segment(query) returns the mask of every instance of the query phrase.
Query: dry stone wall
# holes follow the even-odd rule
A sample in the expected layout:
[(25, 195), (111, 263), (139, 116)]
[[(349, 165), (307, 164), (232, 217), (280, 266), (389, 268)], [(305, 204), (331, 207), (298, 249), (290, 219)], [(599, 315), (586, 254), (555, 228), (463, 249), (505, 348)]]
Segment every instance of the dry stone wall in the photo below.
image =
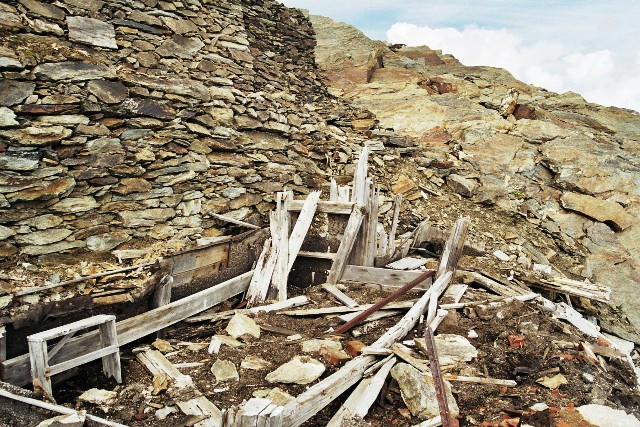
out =
[(321, 168), (327, 147), (345, 139), (345, 132), (333, 124), (349, 126), (350, 109), (329, 96), (316, 70), (313, 55), (315, 40), (311, 24), (300, 12), (271, 1), (247, 0), (185, 0), (179, 1), (131, 0), (11, 0), (0, 3), (0, 258), (16, 254), (39, 255), (81, 248), (96, 251), (110, 250), (134, 238), (181, 239), (217, 235), (219, 224), (207, 214), (215, 212), (255, 222), (271, 208), (272, 194), (287, 185), (303, 192), (326, 183), (326, 172)]

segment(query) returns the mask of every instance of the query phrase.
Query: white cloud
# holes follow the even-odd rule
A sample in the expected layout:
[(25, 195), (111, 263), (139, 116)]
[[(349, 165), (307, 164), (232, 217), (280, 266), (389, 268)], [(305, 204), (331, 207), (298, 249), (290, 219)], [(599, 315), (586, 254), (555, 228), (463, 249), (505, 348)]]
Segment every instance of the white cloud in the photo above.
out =
[(562, 40), (550, 42), (538, 41), (532, 43), (522, 38), (512, 30), (502, 29), (487, 29), (472, 25), (466, 26), (461, 30), (454, 28), (435, 28), (405, 23), (395, 23), (387, 32), (387, 37), (390, 42), (411, 45), (426, 45), (433, 49), (440, 49), (453, 55), (466, 65), (477, 65), (492, 66), (507, 69), (517, 78), (526, 82), (558, 92), (572, 91), (579, 93), (589, 101), (605, 105), (612, 105), (629, 108), (640, 111), (640, 55), (614, 53), (608, 49), (576, 51), (574, 46), (564, 44)]

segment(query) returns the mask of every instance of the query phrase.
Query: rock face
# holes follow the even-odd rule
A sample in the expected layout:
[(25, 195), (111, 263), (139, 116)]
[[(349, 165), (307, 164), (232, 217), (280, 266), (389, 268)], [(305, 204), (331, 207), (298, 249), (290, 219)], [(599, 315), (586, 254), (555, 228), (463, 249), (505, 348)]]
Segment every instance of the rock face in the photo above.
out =
[[(429, 182), (438, 187), (445, 183), (454, 191), (474, 202), (524, 217), (557, 242), (563, 251), (580, 260), (580, 265), (562, 272), (573, 278), (586, 278), (611, 286), (613, 305), (622, 309), (631, 323), (612, 321), (602, 315), (603, 327), (636, 342), (640, 342), (640, 301), (634, 296), (640, 281), (640, 251), (636, 242), (640, 229), (640, 168), (640, 114), (627, 110), (590, 104), (575, 93), (557, 94), (520, 82), (504, 70), (487, 67), (466, 67), (452, 57), (426, 47), (388, 46), (370, 40), (353, 28), (326, 18), (311, 16), (318, 42), (316, 52), (319, 67), (327, 72), (329, 87), (353, 101), (353, 105), (373, 111), (381, 127), (388, 131), (390, 141), (403, 137), (419, 146), (422, 154), (414, 160), (414, 174), (408, 174), (409, 165), (393, 179), (420, 181), (420, 174), (427, 172)], [(360, 73), (366, 62), (367, 80), (350, 77)], [(546, 264), (550, 262), (538, 253), (536, 262)]]
[[(6, 0), (0, 6), (0, 224), (4, 227), (0, 259), (17, 253), (36, 255), (81, 248), (98, 252), (110, 250), (130, 240), (141, 238), (187, 240), (220, 233), (221, 222), (207, 215), (217, 213), (256, 222), (273, 207), (273, 192), (288, 187), (304, 193), (327, 182), (326, 153), (338, 143), (361, 143), (351, 131), (349, 120), (358, 113), (344, 102), (331, 98), (316, 68), (313, 53), (315, 41), (310, 21), (298, 10), (288, 9), (272, 0), (227, 0), (211, 2), (140, 2), (63, 0), (57, 3), (35, 0)], [(40, 231), (30, 220), (50, 214), (61, 220), (54, 230)]]

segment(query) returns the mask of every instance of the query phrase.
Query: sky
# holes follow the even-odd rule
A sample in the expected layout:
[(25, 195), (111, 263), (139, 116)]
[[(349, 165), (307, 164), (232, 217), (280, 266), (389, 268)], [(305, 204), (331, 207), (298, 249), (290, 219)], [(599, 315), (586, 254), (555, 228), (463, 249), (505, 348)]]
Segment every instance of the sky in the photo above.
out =
[(378, 0), (280, 0), (287, 6), (307, 9), (311, 12), (354, 25), (371, 38), (410, 45), (425, 45), (453, 55), (465, 65), (479, 65), (500, 67), (508, 70), (519, 80), (560, 93), (570, 91), (577, 92), (590, 102), (632, 109), (640, 112), (640, 0)]

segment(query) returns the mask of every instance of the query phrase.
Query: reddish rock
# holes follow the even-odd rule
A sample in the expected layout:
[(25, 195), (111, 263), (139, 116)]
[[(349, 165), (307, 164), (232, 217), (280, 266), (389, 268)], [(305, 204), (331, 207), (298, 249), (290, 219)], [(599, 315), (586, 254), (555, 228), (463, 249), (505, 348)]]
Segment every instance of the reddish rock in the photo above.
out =
[(354, 357), (361, 353), (363, 348), (367, 346), (361, 341), (357, 340), (351, 340), (346, 343), (345, 347), (345, 351), (351, 355), (353, 357)]
[(345, 350), (341, 350), (328, 346), (322, 345), (320, 348), (320, 354), (331, 364), (335, 366), (339, 366), (343, 364), (347, 361), (351, 359), (351, 356), (344, 351)]

